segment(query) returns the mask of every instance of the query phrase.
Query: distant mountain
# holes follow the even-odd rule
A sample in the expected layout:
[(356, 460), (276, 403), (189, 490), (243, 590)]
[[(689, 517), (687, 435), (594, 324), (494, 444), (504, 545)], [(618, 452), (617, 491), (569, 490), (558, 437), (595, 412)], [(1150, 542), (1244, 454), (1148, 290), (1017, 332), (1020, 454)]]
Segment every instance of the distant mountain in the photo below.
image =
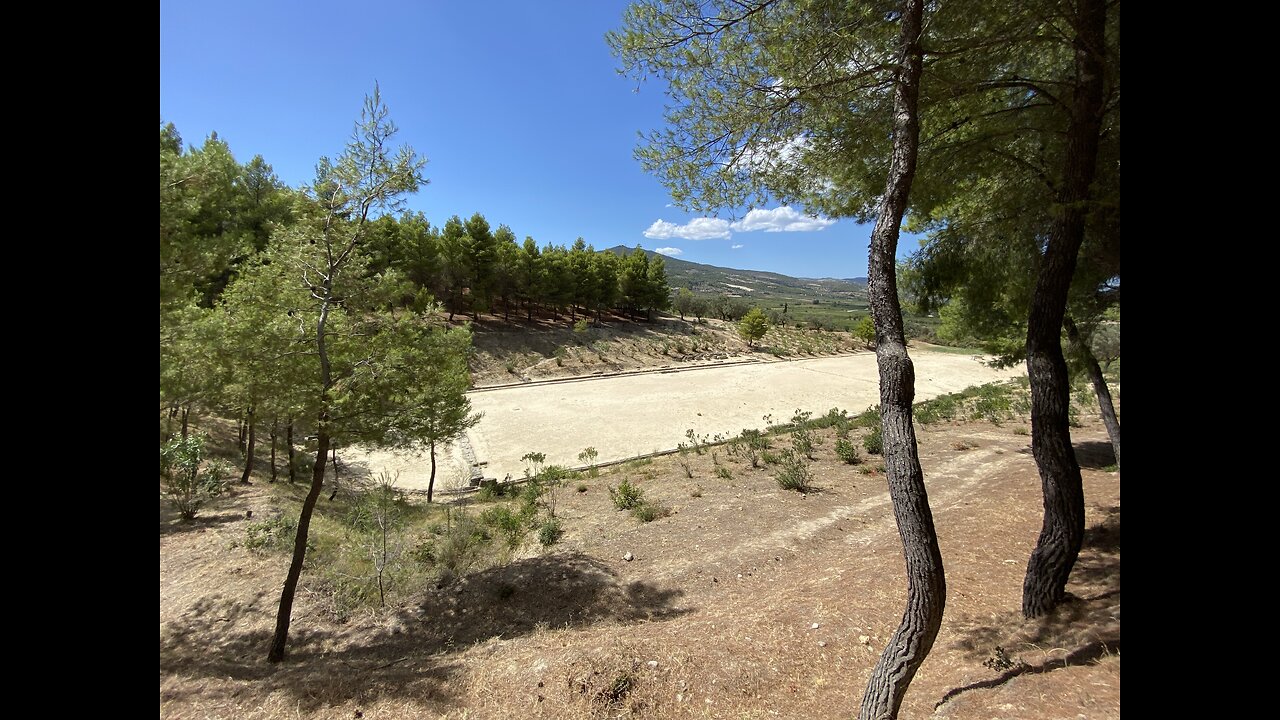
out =
[[(866, 282), (864, 278), (848, 279), (824, 278), (820, 279), (798, 278), (766, 271), (735, 269), (703, 264), (664, 256), (669, 282), (672, 288), (688, 287), (696, 293), (727, 294), (765, 302), (813, 302), (840, 303), (845, 306), (866, 306)], [(634, 249), (623, 246), (617, 246), (604, 251), (623, 256), (629, 255)], [(657, 256), (653, 251), (644, 250), (650, 258)]]

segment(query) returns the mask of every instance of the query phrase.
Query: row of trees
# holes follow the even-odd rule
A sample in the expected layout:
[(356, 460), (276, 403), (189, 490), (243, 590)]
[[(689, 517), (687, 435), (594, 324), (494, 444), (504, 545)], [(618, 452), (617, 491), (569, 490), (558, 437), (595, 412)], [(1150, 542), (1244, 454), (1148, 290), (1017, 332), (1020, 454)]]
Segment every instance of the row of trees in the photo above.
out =
[(664, 260), (659, 255), (652, 258), (638, 247), (623, 258), (611, 252), (598, 252), (580, 237), (571, 247), (547, 244), (540, 248), (531, 236), (518, 245), (514, 231), (502, 224), (495, 231), (479, 212), (464, 221), (456, 215), (437, 229), (420, 212), (379, 218), (370, 229), (371, 272), (397, 271), (405, 283), (402, 293), (405, 302), (424, 292), (445, 301), (452, 319), (454, 313), (501, 312), (507, 320), (514, 310), (532, 320), (538, 310), (557, 318), (562, 312), (575, 321), (579, 311), (592, 314), (599, 320), (603, 312), (614, 310), (634, 318), (670, 307), (670, 293)]
[(665, 79), (670, 98), (665, 127), (647, 135), (637, 153), (643, 165), (666, 183), (678, 205), (707, 212), (775, 199), (833, 217), (875, 218), (869, 260), (869, 293), (880, 371), (885, 464), (907, 565), (908, 601), (903, 619), (868, 681), (860, 718), (892, 718), (941, 625), (946, 583), (917, 453), (911, 413), (915, 375), (905, 345), (894, 258), (903, 217), (932, 236), (926, 254), (960, 261), (916, 264), (928, 297), (1000, 296), (1008, 315), (1025, 319), (1024, 351), (1032, 388), (1032, 444), (1045, 496), (1044, 526), (1025, 573), (1022, 610), (1028, 618), (1044, 615), (1060, 602), (1083, 537), (1083, 493), (1068, 426), (1069, 389), (1063, 333), (1082, 342), (1088, 327), (1066, 311), (1074, 293), (1100, 305), (1119, 284), (1120, 68), (1119, 3), (1094, 0), (846, 2), (842, 0), (640, 0), (627, 9), (624, 27), (608, 37), (626, 72)]

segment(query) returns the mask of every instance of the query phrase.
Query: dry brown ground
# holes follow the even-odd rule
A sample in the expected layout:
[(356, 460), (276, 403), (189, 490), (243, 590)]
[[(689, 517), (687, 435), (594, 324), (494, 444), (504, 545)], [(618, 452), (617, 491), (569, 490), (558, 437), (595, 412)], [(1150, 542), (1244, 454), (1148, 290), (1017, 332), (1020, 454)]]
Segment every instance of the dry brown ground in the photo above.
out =
[[(585, 494), (568, 485), (559, 504), (569, 533), (553, 552), (528, 556), (445, 589), (425, 588), (413, 606), (339, 625), (327, 618), (320, 598), (301, 592), (295, 609), (290, 658), (275, 668), (264, 660), (286, 557), (256, 555), (232, 544), (244, 537), (246, 509), (262, 518), (272, 501), (260, 484), (210, 507), (194, 525), (180, 525), (162, 508), (160, 528), (160, 714), (172, 718), (609, 718), (834, 718), (855, 715), (865, 680), (900, 616), (905, 592), (901, 551), (883, 477), (837, 463), (828, 434), (815, 469), (821, 491), (807, 496), (779, 490), (769, 472), (731, 463), (733, 480), (715, 478), (710, 456), (698, 457), (690, 481), (671, 457), (586, 480)], [(1099, 469), (1111, 461), (1105, 434), (1095, 420), (1073, 433), (1084, 470), (1088, 532), (1069, 589), (1074, 598), (1047, 620), (1023, 622), (1018, 611), (1024, 567), (1041, 524), (1040, 487), (1023, 425), (974, 423), (921, 429), (921, 451), (948, 575), (948, 603), (941, 635), (907, 695), (901, 718), (1113, 718), (1120, 714), (1120, 477)], [(626, 475), (676, 512), (646, 525), (612, 509), (606, 487)], [(999, 645), (1018, 665), (1001, 671), (983, 666)]]

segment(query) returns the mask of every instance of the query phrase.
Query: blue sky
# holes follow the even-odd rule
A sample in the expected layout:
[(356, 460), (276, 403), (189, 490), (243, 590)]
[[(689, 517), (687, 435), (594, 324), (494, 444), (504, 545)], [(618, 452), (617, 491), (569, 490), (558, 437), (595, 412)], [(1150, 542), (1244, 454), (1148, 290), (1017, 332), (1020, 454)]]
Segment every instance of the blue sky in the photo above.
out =
[[(626, 2), (611, 0), (564, 2), (462, 2), (437, 0), (364, 3), (284, 0), (161, 1), (160, 10), (160, 116), (193, 144), (216, 130), (242, 162), (260, 153), (290, 186), (310, 181), (318, 157), (340, 153), (366, 96), (377, 80), (403, 141), (429, 160), (425, 173), (430, 181), (408, 204), (438, 225), (454, 214), (482, 213), (493, 225), (508, 224), (520, 239), (532, 235), (538, 243), (571, 244), (579, 235), (600, 249), (618, 244), (679, 250), (681, 259), (809, 277), (865, 277), (869, 226), (805, 217), (800, 211), (771, 205), (736, 218), (701, 218), (673, 207), (662, 183), (643, 172), (633, 155), (638, 131), (661, 127), (664, 96), (656, 81), (640, 84), (619, 75), (603, 35), (620, 24)], [(912, 251), (916, 243), (904, 236), (902, 251)]]

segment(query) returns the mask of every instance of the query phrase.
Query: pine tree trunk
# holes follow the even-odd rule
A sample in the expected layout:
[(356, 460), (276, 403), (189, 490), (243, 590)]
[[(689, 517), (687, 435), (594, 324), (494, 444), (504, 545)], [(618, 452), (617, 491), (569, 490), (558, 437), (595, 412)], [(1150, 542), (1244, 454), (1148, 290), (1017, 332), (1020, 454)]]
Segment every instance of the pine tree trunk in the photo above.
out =
[(1023, 616), (1033, 618), (1045, 615), (1061, 602), (1070, 573), (1078, 556), (1084, 534), (1084, 501), (1080, 469), (1073, 450), (1068, 420), (1069, 378), (1060, 340), (1068, 293), (1085, 231), (1089, 193), (1096, 171), (1103, 93), (1103, 58), (1106, 12), (1103, 0), (1080, 0), (1074, 7), (1076, 85), (1071, 105), (1063, 179), (1030, 310), (1028, 326), (1027, 366), (1031, 387), (1032, 415), (1032, 447), (1042, 483), (1045, 514), (1037, 545), (1030, 558), (1023, 586)]
[(277, 445), (278, 423), (273, 417), (270, 433), (270, 441), (271, 445), (270, 458), (271, 475), (270, 482), (274, 483), (278, 480), (277, 457)]
[(899, 69), (894, 100), (893, 146), (889, 173), (870, 248), (868, 289), (871, 313), (876, 329), (885, 465), (892, 502), (903, 547), (907, 573), (907, 604), (899, 626), (887, 643), (869, 679), (859, 715), (861, 720), (881, 720), (895, 718), (911, 681), (931, 649), (942, 621), (946, 592), (944, 570), (918, 454), (911, 413), (914, 396), (914, 366), (907, 352), (896, 282), (896, 251), (900, 228), (915, 173), (919, 141), (918, 97), (922, 60), (920, 43), (924, 0), (903, 0), (899, 52)]
[(1072, 318), (1068, 315), (1064, 320), (1064, 325), (1067, 330), (1068, 338), (1076, 354), (1084, 365), (1093, 387), (1103, 421), (1112, 445), (1118, 472), (1120, 468), (1120, 424), (1116, 415), (1111, 395), (1103, 372), (1086, 339), (1082, 338)]
[[(283, 660), (291, 621), (292, 608), (305, 557), (310, 521), (323, 486), (326, 460), (330, 438), (323, 429), (318, 435), (318, 446), (310, 489), (304, 501), (299, 518), (291, 562), (282, 591), (275, 630), (268, 656), (269, 662), (279, 662)], [(321, 416), (321, 428), (328, 418)]]
[(238, 447), (243, 456), (246, 450), (247, 426), (243, 416), (238, 419)]
[(247, 439), (245, 449), (245, 463), (240, 482), (243, 484), (249, 484), (254, 460), (256, 437), (256, 426), (254, 414), (254, 408), (250, 407), (247, 412)]
[(294, 430), (293, 418), (290, 418), (286, 430), (286, 439), (288, 462), (288, 482), (293, 485), (296, 481), (295, 454), (295, 449), (293, 440)]
[(328, 407), (333, 384), (330, 361), (327, 352), (326, 332), (332, 289), (327, 279), (317, 324), (316, 345), (320, 369), (321, 405), (317, 425), (317, 454), (310, 487), (300, 512), (291, 564), (284, 583), (278, 609), (276, 625), (267, 660), (274, 663), (284, 660), (294, 598), (305, 559), (310, 521), (323, 486), (325, 463), (330, 444)]
[(437, 467), (436, 444), (434, 440), (430, 443), (430, 450), (431, 468), (427, 496), (428, 503), (433, 502), (433, 490)]
[(183, 406), (181, 414), (181, 436), (183, 440), (187, 439), (189, 432), (189, 420), (190, 404), (188, 403), (187, 405)]

